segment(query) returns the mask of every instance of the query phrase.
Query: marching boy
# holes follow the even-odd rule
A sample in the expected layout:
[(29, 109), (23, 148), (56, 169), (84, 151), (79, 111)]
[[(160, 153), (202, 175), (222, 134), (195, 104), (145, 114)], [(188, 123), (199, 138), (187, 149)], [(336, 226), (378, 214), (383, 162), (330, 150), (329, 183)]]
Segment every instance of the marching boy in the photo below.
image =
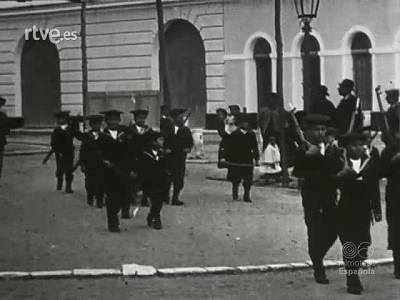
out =
[(57, 186), (57, 190), (62, 190), (64, 177), (66, 182), (65, 193), (73, 193), (72, 186), (73, 176), (74, 152), (75, 150), (73, 141), (75, 134), (74, 130), (69, 124), (70, 115), (69, 117), (69, 111), (61, 111), (57, 113), (55, 115), (57, 126), (53, 131), (51, 137), (51, 150), (43, 161), (43, 164), (46, 164), (52, 153), (55, 153), (56, 161), (56, 170)]
[(255, 134), (251, 129), (246, 115), (242, 114), (236, 115), (236, 121), (239, 127), (239, 128), (230, 135), (224, 138), (223, 142), (221, 145), (220, 164), (228, 166), (228, 173), (227, 178), (232, 184), (232, 197), (235, 202), (239, 199), (238, 194), (239, 186), (241, 182), (243, 183), (244, 193), (243, 200), (246, 202), (252, 202), (250, 196), (250, 190), (253, 183), (253, 178), (254, 164), (259, 167), (259, 154), (257, 138)]
[(151, 204), (150, 211), (147, 217), (147, 222), (148, 226), (158, 230), (162, 228), (161, 218), (160, 213), (168, 191), (168, 178), (165, 160), (163, 151), (164, 141), (163, 135), (160, 132), (152, 131), (147, 134), (147, 141), (141, 154), (140, 152), (139, 161), (138, 174), (142, 181), (143, 191), (149, 196)]
[(104, 204), (103, 200), (104, 196), (104, 165), (102, 161), (102, 156), (100, 146), (100, 136), (103, 119), (103, 115), (93, 115), (88, 117), (91, 130), (85, 134), (81, 145), (79, 162), (80, 162), (82, 172), (85, 174), (85, 186), (87, 194), (87, 201), (88, 205), (93, 206), (94, 199), (96, 199), (96, 205), (98, 208), (102, 208)]
[[(346, 270), (347, 288), (348, 293), (355, 294), (361, 294), (363, 288), (359, 276), (359, 271), (363, 262), (367, 257), (368, 248), (371, 244), (370, 226), (373, 219), (378, 222), (381, 221), (381, 210), (379, 186), (377, 183), (379, 179), (378, 166), (375, 160), (368, 157), (365, 153), (364, 147), (366, 143), (366, 139), (364, 135), (359, 133), (350, 133), (341, 137), (341, 143), (345, 149), (342, 166), (342, 170), (337, 174), (337, 180), (340, 191), (340, 197), (338, 205), (338, 232), (340, 240), (342, 244), (343, 259)], [(353, 249), (358, 249), (354, 254)]]
[(386, 204), (386, 216), (388, 227), (388, 249), (392, 250), (394, 262), (394, 274), (395, 278), (400, 279), (400, 200), (400, 147), (400, 132), (394, 135), (395, 138), (392, 144), (387, 144), (382, 153), (381, 162), (382, 163), (383, 177), (387, 177), (386, 194), (385, 192)]

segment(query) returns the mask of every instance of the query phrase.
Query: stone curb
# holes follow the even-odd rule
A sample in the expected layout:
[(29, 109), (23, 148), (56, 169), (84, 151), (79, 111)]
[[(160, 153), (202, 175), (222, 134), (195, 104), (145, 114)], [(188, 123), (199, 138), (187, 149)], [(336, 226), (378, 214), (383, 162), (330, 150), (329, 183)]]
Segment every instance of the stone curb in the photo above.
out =
[[(226, 266), (194, 267), (163, 268), (157, 269), (152, 266), (146, 266), (134, 264), (126, 264), (122, 265), (121, 269), (79, 269), (51, 271), (17, 272), (0, 272), (0, 280), (16, 280), (21, 279), (25, 280), (44, 279), (73, 278), (91, 278), (114, 277), (133, 277), (144, 278), (157, 276), (162, 277), (187, 276), (214, 275), (225, 275), (274, 272), (303, 270), (312, 268), (312, 264), (309, 260), (305, 262), (299, 262), (282, 264), (253, 265), (232, 267)], [(364, 267), (370, 267), (386, 265), (393, 263), (393, 258), (383, 258), (379, 259), (369, 259), (364, 262)], [(343, 267), (343, 261), (338, 261), (326, 260), (324, 263), (325, 267), (329, 269)]]

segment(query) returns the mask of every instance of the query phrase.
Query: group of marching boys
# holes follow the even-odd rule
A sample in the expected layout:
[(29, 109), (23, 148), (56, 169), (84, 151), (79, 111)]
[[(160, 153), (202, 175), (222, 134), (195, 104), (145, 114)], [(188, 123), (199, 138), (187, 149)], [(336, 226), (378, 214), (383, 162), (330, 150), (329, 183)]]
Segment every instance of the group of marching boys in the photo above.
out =
[[(328, 94), (325, 86), (318, 90), (323, 99), (317, 100), (318, 111), (312, 111), (297, 119), (295, 114), (290, 114), (293, 123), (298, 124), (297, 136), (291, 142), (295, 144), (295, 151), (293, 175), (299, 178), (305, 222), (307, 227), (309, 254), (313, 264), (315, 282), (322, 284), (329, 284), (323, 263), (324, 257), (339, 236), (342, 245), (344, 265), (346, 270), (347, 291), (352, 294), (361, 294), (363, 288), (359, 276), (363, 261), (367, 259), (368, 248), (371, 244), (370, 226), (374, 221), (379, 223), (382, 219), (380, 189), (380, 178), (386, 178), (386, 216), (388, 227), (388, 249), (393, 250), (395, 278), (400, 279), (400, 106), (398, 89), (386, 90), (386, 99), (390, 107), (384, 115), (384, 125), (380, 126), (385, 147), (381, 153), (371, 144), (378, 133), (370, 126), (362, 126), (363, 116), (358, 101), (354, 94), (354, 82), (347, 79), (339, 84), (338, 92), (342, 97), (337, 109), (324, 97)], [(248, 115), (241, 113), (239, 107), (232, 105), (230, 115), (220, 108), (217, 112), (221, 120), (218, 132), (222, 136), (219, 153), (219, 166), (228, 168), (228, 179), (232, 184), (232, 199), (238, 201), (238, 187), (242, 182), (244, 190), (243, 201), (250, 202), (250, 188), (252, 184), (254, 166), (260, 166), (260, 157), (255, 133), (250, 129)], [(272, 132), (264, 144), (263, 151), (271, 151), (276, 145), (275, 137), (280, 137), (278, 132)], [(263, 136), (263, 116), (261, 111), (258, 118)], [(273, 123), (274, 115), (269, 111), (268, 116), (269, 124)], [(377, 95), (381, 104), (380, 95), (377, 88)], [(278, 98), (274, 93), (270, 98)]]
[[(62, 190), (65, 181), (65, 193), (72, 193), (73, 173), (79, 165), (85, 176), (85, 185), (87, 193), (87, 203), (91, 206), (95, 205), (101, 209), (105, 203), (107, 212), (108, 230), (112, 232), (120, 232), (119, 221), (119, 212), (122, 218), (132, 218), (131, 206), (136, 200), (140, 190), (142, 190), (141, 206), (149, 206), (150, 199), (150, 209), (147, 219), (148, 226), (158, 230), (162, 228), (160, 213), (163, 203), (170, 203), (170, 190), (173, 185), (173, 194), (171, 204), (179, 206), (185, 204), (178, 199), (184, 184), (186, 157), (191, 150), (193, 143), (191, 132), (189, 128), (185, 126), (188, 116), (185, 109), (174, 109), (170, 110), (163, 106), (162, 111), (160, 131), (155, 131), (145, 123), (149, 112), (143, 109), (131, 111), (134, 117), (130, 126), (121, 125), (121, 111), (115, 110), (105, 111), (98, 115), (88, 116), (90, 130), (86, 132), (79, 131), (79, 124), (75, 117), (71, 117), (68, 111), (62, 111), (55, 114), (57, 125), (51, 136), (51, 150), (42, 163), (46, 163), (53, 152), (56, 158), (56, 168), (57, 190)], [(74, 142), (75, 138), (81, 141), (79, 156), (75, 164), (75, 156)]]
[[(389, 247), (393, 252), (395, 277), (400, 279), (400, 113), (399, 90), (394, 89), (386, 91), (389, 109), (385, 114), (382, 138), (386, 146), (381, 153), (371, 143), (376, 135), (371, 127), (363, 127), (360, 106), (354, 94), (354, 82), (346, 79), (339, 84), (338, 90), (342, 98), (337, 109), (326, 98), (328, 94), (326, 87), (322, 86), (313, 95), (319, 99), (314, 104), (314, 110), (297, 120), (295, 114), (290, 114), (298, 136), (292, 140), (295, 145), (295, 154), (293, 175), (299, 178), (305, 222), (307, 227), (309, 254), (313, 264), (315, 282), (329, 284), (322, 260), (338, 236), (343, 246), (343, 258), (346, 270), (348, 293), (361, 294), (363, 287), (359, 278), (359, 272), (371, 242), (370, 228), (373, 221), (380, 222), (382, 218), (379, 180), (386, 177), (386, 213), (389, 237)], [(85, 174), (88, 204), (102, 207), (104, 199), (107, 208), (108, 228), (110, 232), (120, 232), (118, 213), (124, 218), (131, 218), (130, 208), (141, 186), (142, 192), (142, 206), (150, 199), (150, 211), (147, 218), (148, 225), (156, 229), (162, 229), (160, 214), (163, 203), (169, 203), (171, 185), (173, 185), (172, 205), (183, 205), (179, 198), (184, 182), (186, 158), (193, 145), (191, 130), (185, 126), (188, 116), (186, 109), (174, 109), (170, 111), (167, 106), (161, 106), (160, 132), (152, 130), (146, 123), (148, 110), (133, 110), (134, 120), (130, 126), (120, 125), (122, 111), (112, 110), (88, 117), (91, 130), (82, 134), (70, 120), (68, 112), (56, 113), (57, 125), (51, 137), (52, 152), (56, 154), (57, 170), (57, 189), (61, 190), (65, 178), (66, 192), (70, 194), (74, 168), (74, 152), (73, 139), (77, 138), (82, 141), (78, 163)], [(253, 181), (254, 167), (261, 165), (256, 134), (250, 127), (249, 115), (241, 112), (237, 105), (232, 105), (230, 115), (223, 108), (217, 111), (220, 120), (218, 131), (222, 138), (219, 151), (218, 166), (229, 169), (227, 178), (232, 184), (232, 200), (239, 200), (239, 184), (244, 185), (243, 201), (251, 202), (250, 191)], [(269, 122), (259, 121), (264, 142), (263, 150), (269, 152), (268, 157), (277, 157), (266, 164), (270, 169), (281, 171), (278, 146), (281, 136), (275, 131), (278, 125), (270, 126), (279, 120), (275, 104), (261, 112)], [(271, 98), (279, 102), (279, 95), (273, 94)]]

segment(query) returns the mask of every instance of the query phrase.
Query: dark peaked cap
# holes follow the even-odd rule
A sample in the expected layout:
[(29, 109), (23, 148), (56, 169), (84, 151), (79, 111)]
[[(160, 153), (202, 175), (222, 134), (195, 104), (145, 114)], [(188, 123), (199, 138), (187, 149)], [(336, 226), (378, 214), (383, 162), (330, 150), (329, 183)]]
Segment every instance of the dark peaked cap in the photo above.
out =
[(103, 115), (91, 115), (86, 118), (91, 122), (100, 122), (104, 119)]
[(123, 112), (116, 110), (110, 110), (106, 111), (100, 112), (102, 114), (106, 116), (106, 117), (111, 116), (120, 116)]
[(339, 137), (339, 144), (342, 146), (347, 146), (351, 143), (355, 141), (360, 141), (365, 142), (366, 140), (366, 136), (361, 133), (354, 132), (352, 133), (345, 134)]
[(180, 115), (186, 112), (188, 110), (180, 108), (174, 108), (176, 109), (172, 109), (170, 113), (171, 117), (174, 118), (175, 118)]
[(69, 117), (70, 111), (58, 111), (60, 112), (57, 112), (53, 115), (57, 118), (65, 117)]
[(148, 110), (142, 109), (139, 109), (135, 110), (129, 111), (136, 117), (140, 115), (148, 116), (149, 112)]
[(304, 124), (313, 125), (328, 125), (331, 120), (331, 118), (325, 115), (319, 114), (309, 114), (305, 116), (304, 115), (303, 122)]

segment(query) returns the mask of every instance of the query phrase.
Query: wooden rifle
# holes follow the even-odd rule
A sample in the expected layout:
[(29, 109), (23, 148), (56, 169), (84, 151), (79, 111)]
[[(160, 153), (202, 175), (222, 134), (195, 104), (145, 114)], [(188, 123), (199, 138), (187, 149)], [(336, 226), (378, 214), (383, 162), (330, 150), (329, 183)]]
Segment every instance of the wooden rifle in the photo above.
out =
[(289, 109), (290, 107), (289, 113), (291, 117), (295, 127), (295, 130), (299, 138), (303, 148), (305, 151), (310, 147), (311, 143), (306, 140), (303, 130), (302, 130), (297, 118), (295, 114), (296, 110), (296, 106), (295, 108), (292, 104), (289, 104)]
[(351, 133), (354, 129), (355, 121), (356, 123), (356, 118), (357, 114), (361, 112), (361, 102), (359, 97), (357, 97), (356, 102), (355, 110), (353, 111), (351, 119), (347, 133)]
[(380, 111), (383, 117), (384, 125), (383, 132), (391, 145), (395, 145), (396, 144), (395, 139), (391, 134), (389, 125), (385, 111), (383, 107), (383, 105), (381, 97), (381, 86), (379, 85), (375, 88), (376, 96), (377, 98)]

